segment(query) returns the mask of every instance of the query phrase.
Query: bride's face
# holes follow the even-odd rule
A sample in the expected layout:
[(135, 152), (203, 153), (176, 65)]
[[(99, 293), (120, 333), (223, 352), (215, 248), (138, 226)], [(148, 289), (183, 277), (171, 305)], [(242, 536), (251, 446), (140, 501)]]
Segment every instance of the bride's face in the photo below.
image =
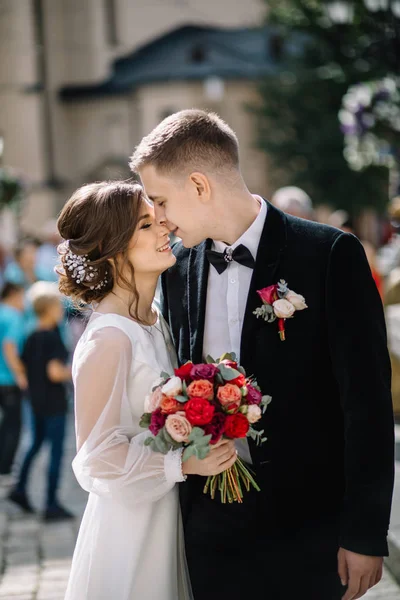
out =
[(135, 271), (135, 275), (142, 274), (159, 274), (171, 267), (177, 261), (170, 248), (169, 231), (164, 222), (156, 223), (153, 207), (145, 201), (142, 201), (138, 224), (130, 243), (128, 251), (128, 257)]

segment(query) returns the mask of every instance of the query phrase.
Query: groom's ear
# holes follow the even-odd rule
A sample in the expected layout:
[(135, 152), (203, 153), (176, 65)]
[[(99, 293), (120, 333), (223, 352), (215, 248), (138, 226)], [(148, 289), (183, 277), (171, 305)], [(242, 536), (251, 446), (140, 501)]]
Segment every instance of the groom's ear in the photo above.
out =
[(193, 172), (189, 177), (190, 181), (195, 188), (198, 198), (203, 201), (207, 201), (209, 198), (211, 193), (211, 189), (209, 181), (207, 177), (203, 173), (199, 172)]

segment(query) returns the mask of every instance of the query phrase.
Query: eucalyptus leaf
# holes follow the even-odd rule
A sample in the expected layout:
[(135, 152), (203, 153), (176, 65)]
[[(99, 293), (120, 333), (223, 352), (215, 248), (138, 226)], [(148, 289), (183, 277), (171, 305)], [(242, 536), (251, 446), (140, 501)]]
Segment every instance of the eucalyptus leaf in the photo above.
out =
[(154, 436), (149, 436), (149, 437), (145, 439), (144, 444), (144, 446), (151, 446), (154, 441)]
[(220, 385), (224, 385), (225, 382), (221, 374), (219, 373), (217, 373), (215, 377), (215, 382)]
[(168, 444), (164, 437), (163, 432), (163, 430), (161, 430), (158, 435), (154, 438), (154, 448), (159, 452), (163, 454), (167, 454), (170, 449)]
[(221, 362), (224, 360), (229, 360), (235, 362), (237, 362), (236, 352), (230, 352), (229, 353), (225, 353), (219, 358), (219, 362)]
[(186, 403), (188, 400), (188, 396), (178, 395), (173, 397), (179, 402), (182, 403)]
[(212, 364), (216, 362), (213, 358), (212, 356), (208, 355), (207, 355), (206, 359), (206, 363), (208, 364)]
[(190, 442), (194, 442), (198, 440), (203, 437), (204, 437), (204, 430), (199, 427), (194, 427), (191, 432), (188, 439), (189, 439)]
[(261, 405), (263, 414), (265, 413), (268, 406), (271, 402), (272, 400), (272, 396), (268, 395), (264, 395), (262, 398)]
[(190, 445), (185, 448), (185, 449), (182, 456), (182, 462), (184, 462), (190, 458), (191, 456), (195, 455), (195, 450), (193, 446), (191, 445)]
[(173, 439), (167, 431), (165, 428), (163, 431), (163, 436), (165, 440), (173, 449), (177, 449), (181, 447), (183, 445), (180, 443)]
[(218, 368), (222, 377), (225, 381), (230, 381), (239, 377), (240, 373), (235, 369), (227, 367), (222, 364), (218, 364)]
[(165, 380), (166, 379), (170, 379), (171, 377), (171, 375), (170, 375), (164, 371), (162, 371), (161, 375), (159, 376)]
[(237, 369), (239, 372), (240, 373), (244, 376), (246, 376), (246, 372), (244, 368), (238, 364)]
[(203, 460), (207, 457), (210, 451), (210, 449), (207, 445), (207, 447), (204, 447), (196, 448), (196, 455), (198, 459)]
[(144, 413), (141, 418), (139, 424), (140, 427), (143, 428), (148, 429), (150, 425), (151, 421), (151, 413)]

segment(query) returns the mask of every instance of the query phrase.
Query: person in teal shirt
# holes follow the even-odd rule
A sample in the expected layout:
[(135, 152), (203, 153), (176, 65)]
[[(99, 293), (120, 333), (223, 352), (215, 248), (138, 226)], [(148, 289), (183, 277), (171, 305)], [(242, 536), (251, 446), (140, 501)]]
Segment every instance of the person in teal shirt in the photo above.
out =
[(6, 283), (0, 295), (0, 409), (3, 414), (0, 426), (0, 476), (9, 476), (11, 471), (20, 436), (21, 420), (22, 392), (27, 389), (27, 380), (23, 363), (20, 357), (25, 339), (24, 308), (24, 288), (20, 285), (12, 283)]

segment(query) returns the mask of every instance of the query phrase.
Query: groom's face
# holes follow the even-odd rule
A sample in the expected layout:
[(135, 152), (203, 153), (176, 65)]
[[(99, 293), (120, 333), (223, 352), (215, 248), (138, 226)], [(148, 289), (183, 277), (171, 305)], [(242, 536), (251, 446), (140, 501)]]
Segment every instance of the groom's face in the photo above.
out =
[(157, 223), (165, 222), (171, 233), (182, 239), (183, 245), (187, 247), (192, 247), (200, 243), (207, 237), (207, 224), (209, 220), (208, 211), (208, 204), (198, 187), (198, 183), (192, 176), (184, 177), (176, 177), (168, 175), (162, 175), (151, 165), (147, 165), (140, 170), (140, 177), (147, 196), (154, 205), (155, 215)]

